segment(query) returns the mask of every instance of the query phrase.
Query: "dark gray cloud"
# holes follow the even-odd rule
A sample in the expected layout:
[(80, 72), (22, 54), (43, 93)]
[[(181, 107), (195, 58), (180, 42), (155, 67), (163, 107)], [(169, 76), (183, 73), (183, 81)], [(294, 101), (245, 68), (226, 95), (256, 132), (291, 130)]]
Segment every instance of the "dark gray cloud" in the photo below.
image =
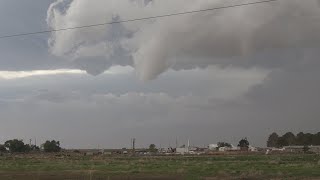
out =
[(311, 50), (307, 50), (303, 52), (296, 52), (296, 59), (292, 59), (288, 65), (281, 69), (276, 70), (270, 74), (263, 84), (257, 86), (248, 94), (248, 98), (253, 102), (255, 107), (265, 110), (261, 117), (267, 116), (272, 117), (269, 121), (273, 123), (278, 123), (280, 126), (289, 128), (293, 123), (302, 127), (308, 126), (310, 124), (317, 124), (320, 115), (316, 108), (320, 106), (318, 93), (320, 89), (320, 76), (319, 70), (320, 66), (319, 57), (319, 49), (315, 49)]
[[(176, 130), (170, 128), (166, 131), (158, 131), (157, 127), (163, 130), (166, 126), (175, 127), (180, 124), (184, 127), (195, 119), (195, 113), (199, 115), (197, 120), (199, 124), (204, 123), (212, 117), (212, 109), (207, 108), (202, 111), (202, 107), (207, 107), (209, 103), (208, 99), (215, 99), (219, 102), (229, 101), (246, 93), (248, 88), (261, 82), (267, 73), (256, 70), (230, 69), (221, 70), (215, 67), (205, 70), (193, 70), (177, 72), (172, 71), (156, 80), (148, 83), (140, 82), (135, 78), (134, 73), (110, 75), (106, 74), (96, 77), (89, 76), (84, 74), (46, 76), (15, 79), (1, 81), (0, 90), (3, 107), (0, 112), (3, 118), (3, 122), (7, 124), (6, 129), (0, 129), (9, 137), (21, 137), (40, 136), (44, 138), (57, 137), (70, 146), (93, 147), (96, 143), (106, 147), (125, 146), (129, 136), (139, 136), (140, 145), (146, 145), (151, 141), (163, 141), (163, 145), (168, 145), (170, 138), (181, 135), (181, 139), (186, 138), (186, 134), (180, 127)], [(23, 127), (18, 132), (5, 130), (13, 127), (23, 121)], [(166, 132), (167, 134), (156, 134), (149, 138), (141, 137), (151, 131), (161, 133)], [(208, 143), (217, 139), (207, 138), (193, 144)], [(105, 137), (110, 136), (119, 138), (99, 139), (100, 135)], [(78, 134), (86, 129), (88, 130), (87, 136)], [(213, 132), (203, 132), (202, 137)], [(78, 141), (75, 137), (82, 137), (82, 142)], [(33, 124), (37, 124), (38, 129), (34, 130)], [(189, 136), (196, 136), (193, 132)], [(222, 122), (210, 122), (213, 124)], [(54, 129), (58, 129), (58, 135)], [(124, 131), (123, 135), (118, 133)], [(211, 102), (216, 104), (216, 100)]]
[[(193, 145), (202, 145), (223, 140), (235, 143), (242, 137), (248, 137), (253, 144), (264, 146), (267, 135), (274, 131), (282, 132), (289, 131), (319, 131), (320, 84), (319, 37), (319, 1), (284, 0), (279, 2), (251, 7), (226, 10), (198, 15), (128, 24), (123, 24), (102, 28), (65, 32), (58, 34), (25, 37), (0, 41), (0, 90), (0, 104), (1, 124), (0, 131), (4, 139), (17, 137), (26, 139), (37, 137), (41, 140), (57, 138), (70, 147), (118, 147), (129, 146), (131, 137), (136, 137), (139, 147), (152, 143), (174, 146), (177, 135), (182, 145), (189, 137)], [(1, 34), (31, 31), (46, 28), (47, 24), (55, 28), (80, 25), (166, 13), (220, 5), (216, 1), (168, 0), (148, 2), (144, 1), (112, 1), (114, 5), (104, 6), (104, 1), (91, 2), (87, 1), (60, 1), (49, 8), (49, 18), (46, 13), (51, 4), (59, 1), (38, 1), (32, 4), (15, 0), (0, 2), (0, 21), (7, 25), (0, 27)], [(81, 73), (74, 73), (33, 75), (31, 70), (28, 76), (23, 76), (23, 72), (14, 72), (6, 79), (9, 73), (2, 70), (62, 69), (60, 68), (75, 68), (84, 70), (91, 74), (101, 76), (92, 76)], [(113, 65), (134, 66), (136, 71), (124, 67), (101, 74)], [(151, 79), (159, 75), (156, 80), (145, 82), (139, 81), (137, 76), (143, 79)]]

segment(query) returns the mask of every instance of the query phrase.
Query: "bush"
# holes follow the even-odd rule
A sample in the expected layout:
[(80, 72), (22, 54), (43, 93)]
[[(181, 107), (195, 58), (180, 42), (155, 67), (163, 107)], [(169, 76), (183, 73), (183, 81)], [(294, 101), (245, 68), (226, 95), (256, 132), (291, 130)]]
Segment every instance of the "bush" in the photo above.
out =
[(45, 152), (59, 152), (61, 151), (60, 142), (58, 141), (53, 140), (51, 141), (47, 141), (43, 144), (43, 148)]
[(18, 152), (29, 152), (31, 149), (29, 145), (25, 144), (24, 143), (22, 140), (14, 139), (15, 140), (10, 140), (6, 141), (4, 145), (5, 147), (5, 148), (9, 149), (9, 151), (13, 153)]

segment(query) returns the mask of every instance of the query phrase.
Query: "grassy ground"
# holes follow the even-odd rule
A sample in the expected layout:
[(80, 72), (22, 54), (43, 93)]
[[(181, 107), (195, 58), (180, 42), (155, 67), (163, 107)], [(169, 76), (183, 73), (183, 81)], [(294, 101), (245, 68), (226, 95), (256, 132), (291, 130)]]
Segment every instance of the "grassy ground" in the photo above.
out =
[(49, 156), (18, 156), (0, 157), (0, 179), (22, 179), (26, 180), (33, 179), (45, 179), (49, 180), (62, 179), (72, 179), (76, 180), (81, 179), (85, 180), (89, 179), (153, 179), (223, 179), (244, 178), (263, 179), (269, 178), (300, 179), (320, 179), (320, 155), (238, 155), (236, 156), (207, 156), (181, 157), (100, 157), (78, 156), (65, 157)]

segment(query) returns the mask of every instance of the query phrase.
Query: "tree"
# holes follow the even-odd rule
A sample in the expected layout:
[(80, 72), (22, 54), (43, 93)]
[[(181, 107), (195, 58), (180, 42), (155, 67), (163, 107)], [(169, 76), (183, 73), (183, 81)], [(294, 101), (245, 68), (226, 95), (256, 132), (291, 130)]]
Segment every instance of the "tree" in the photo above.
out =
[(305, 134), (302, 132), (301, 132), (297, 134), (296, 139), (296, 145), (304, 145), (305, 143)]
[(238, 146), (238, 148), (239, 146), (241, 150), (248, 150), (249, 146), (250, 145), (248, 140), (246, 139), (248, 138), (243, 138), (245, 139), (240, 140)]
[(316, 133), (318, 134), (305, 133), (301, 132), (299, 133), (295, 136), (292, 132), (288, 132), (282, 136), (277, 138), (277, 134), (275, 133), (271, 134), (267, 142), (268, 147), (279, 147), (295, 145), (302, 146), (320, 145), (320, 132)]
[(279, 137), (278, 142), (277, 143), (278, 147), (282, 147), (287, 146), (289, 145), (284, 137)]
[(8, 152), (7, 151), (7, 150), (5, 146), (4, 145), (0, 145), (0, 153)]
[(284, 140), (286, 145), (289, 146), (295, 145), (296, 141), (296, 136), (291, 132), (289, 132), (287, 133), (282, 136)]
[(312, 145), (312, 139), (314, 135), (310, 133), (306, 133), (305, 136), (304, 141), (305, 139), (304, 145)]
[(149, 147), (149, 151), (152, 152), (156, 152), (157, 150), (156, 145), (154, 144), (150, 144)]
[(267, 147), (278, 147), (279, 134), (278, 136), (278, 134), (274, 132), (274, 133), (271, 134), (268, 139), (267, 143)]
[(43, 148), (45, 152), (59, 152), (61, 151), (60, 142), (58, 141), (53, 140), (51, 141), (47, 141), (43, 144)]
[(233, 146), (229, 143), (223, 142), (218, 142), (217, 146), (218, 144), (218, 148), (222, 147), (226, 147), (230, 148)]
[(40, 147), (35, 145), (31, 145), (30, 147), (31, 151), (40, 151)]
[(320, 132), (319, 132), (313, 136), (312, 143), (314, 145), (320, 145)]
[(22, 140), (15, 139), (13, 140), (9, 140), (5, 142), (4, 146), (9, 149), (9, 151), (13, 153), (18, 152), (29, 152), (30, 150), (30, 146), (25, 144), (24, 143)]

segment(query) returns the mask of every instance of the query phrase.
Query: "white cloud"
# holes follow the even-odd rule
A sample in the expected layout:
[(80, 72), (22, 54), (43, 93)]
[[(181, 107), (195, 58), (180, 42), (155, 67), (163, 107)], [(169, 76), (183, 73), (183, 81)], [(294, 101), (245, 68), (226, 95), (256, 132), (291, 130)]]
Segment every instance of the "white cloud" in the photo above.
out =
[[(55, 70), (43, 70), (23, 71), (0, 71), (0, 79), (10, 80), (15, 79), (25, 78), (37, 76), (46, 76), (61, 75), (66, 74), (64, 75), (71, 74), (86, 74), (86, 71), (74, 69), (57, 69)], [(104, 72), (103, 74), (108, 74), (112, 75), (119, 74), (125, 74), (130, 73), (133, 71), (132, 67), (126, 66), (125, 67), (121, 66), (115, 66), (110, 69)]]
[(85, 71), (77, 70), (59, 69), (57, 70), (43, 70), (25, 71), (0, 71), (0, 78), (8, 80), (13, 79), (25, 78), (35, 76), (47, 76), (51, 75), (68, 74), (85, 74)]

